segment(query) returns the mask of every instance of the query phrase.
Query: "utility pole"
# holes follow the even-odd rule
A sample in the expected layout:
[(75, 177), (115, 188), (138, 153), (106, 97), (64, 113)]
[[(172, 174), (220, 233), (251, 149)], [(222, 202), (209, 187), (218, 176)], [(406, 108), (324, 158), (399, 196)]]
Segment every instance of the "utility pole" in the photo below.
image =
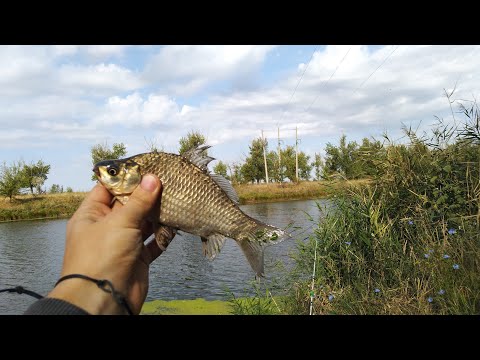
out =
[(281, 179), (282, 179), (281, 168), (281, 154), (280, 141), (280, 137), (279, 126), (277, 127), (278, 131), (278, 161), (279, 159), (278, 170), (279, 178), (280, 182), (282, 182)]
[(269, 181), (268, 173), (267, 162), (266, 153), (265, 144), (266, 142), (263, 135), (263, 130), (261, 130), (262, 138), (263, 153), (264, 157), (265, 170), (266, 182), (268, 185)]
[(295, 148), (296, 162), (296, 179), (297, 183), (299, 182), (298, 169), (298, 127), (296, 127), (296, 144)]

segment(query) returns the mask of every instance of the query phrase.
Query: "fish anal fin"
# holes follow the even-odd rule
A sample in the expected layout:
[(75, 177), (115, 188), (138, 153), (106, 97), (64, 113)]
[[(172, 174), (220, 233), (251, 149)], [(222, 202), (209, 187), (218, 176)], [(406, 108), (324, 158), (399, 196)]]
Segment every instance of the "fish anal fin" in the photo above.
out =
[(202, 241), (202, 251), (205, 257), (212, 261), (220, 252), (225, 242), (226, 238), (225, 236), (217, 233), (215, 233), (207, 237), (201, 237)]

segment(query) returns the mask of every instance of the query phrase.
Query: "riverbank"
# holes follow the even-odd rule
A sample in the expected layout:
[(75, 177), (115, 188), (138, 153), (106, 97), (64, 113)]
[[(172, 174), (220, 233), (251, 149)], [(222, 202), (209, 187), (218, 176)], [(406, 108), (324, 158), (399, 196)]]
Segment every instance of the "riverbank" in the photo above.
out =
[(357, 180), (317, 181), (305, 181), (298, 183), (291, 183), (249, 184), (243, 184), (234, 186), (240, 200), (241, 205), (242, 204), (283, 201), (294, 200), (308, 200), (326, 198), (339, 191), (342, 191), (350, 187), (355, 187), (367, 184), (368, 180), (363, 179)]
[(14, 200), (10, 202), (9, 198), (0, 197), (0, 222), (4, 222), (43, 219), (69, 218), (76, 210), (87, 194), (81, 191), (77, 193), (46, 194), (38, 195), (22, 195), (16, 196)]
[[(243, 204), (296, 200), (302, 200), (326, 198), (336, 192), (344, 190), (349, 187), (354, 187), (366, 184), (368, 180), (351, 180), (347, 181), (305, 181), (298, 184), (292, 183), (287, 183), (279, 184), (275, 183), (267, 184), (245, 184), (233, 186), (239, 195), (240, 203)], [(6, 222), (28, 220), (67, 218), (71, 217), (87, 194), (86, 192), (77, 192), (75, 193), (47, 194), (39, 195), (22, 195), (16, 196), (12, 202), (7, 197), (0, 197), (0, 222)]]

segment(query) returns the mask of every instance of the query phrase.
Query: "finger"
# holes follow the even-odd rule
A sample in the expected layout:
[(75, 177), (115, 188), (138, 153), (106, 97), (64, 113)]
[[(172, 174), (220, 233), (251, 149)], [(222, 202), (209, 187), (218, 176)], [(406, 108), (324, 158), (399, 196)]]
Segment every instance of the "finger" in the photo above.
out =
[(122, 226), (140, 229), (145, 219), (147, 219), (149, 214), (155, 206), (159, 206), (159, 201), (161, 186), (159, 179), (154, 175), (148, 174), (143, 176), (141, 183), (133, 192), (130, 196), (128, 202), (122, 207), (118, 209), (113, 216), (114, 220), (119, 221)]
[(101, 183), (97, 183), (87, 195), (83, 201), (81, 205), (83, 212), (81, 213), (105, 213), (110, 210), (110, 204), (113, 198), (113, 196), (108, 191)]

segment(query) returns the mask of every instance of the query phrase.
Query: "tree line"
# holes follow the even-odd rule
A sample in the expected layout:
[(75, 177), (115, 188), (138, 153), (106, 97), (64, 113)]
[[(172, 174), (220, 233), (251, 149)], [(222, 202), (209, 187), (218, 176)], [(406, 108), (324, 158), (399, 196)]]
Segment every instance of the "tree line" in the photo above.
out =
[[(360, 144), (354, 141), (347, 142), (346, 136), (342, 135), (338, 145), (326, 143), (324, 159), (319, 153), (315, 153), (312, 159), (302, 151), (298, 151), (298, 180), (308, 180), (354, 179), (370, 177), (377, 175), (382, 163), (386, 158), (387, 151), (383, 143), (377, 140), (364, 138)], [(281, 183), (287, 181), (296, 182), (296, 158), (295, 147), (290, 145), (274, 150), (269, 150), (267, 140), (260, 137), (251, 141), (248, 154), (243, 162), (228, 162), (218, 161), (212, 171), (223, 176), (235, 184), (258, 183), (266, 182), (265, 161), (267, 166), (269, 182)], [(0, 169), (0, 194), (11, 199), (16, 195), (29, 190), (32, 195), (44, 193), (48, 190), (42, 188), (50, 170), (50, 165), (41, 160), (27, 164), (22, 161), (15, 162), (8, 166), (5, 161)], [(111, 147), (105, 143), (93, 145), (90, 149), (92, 164), (108, 159), (117, 159), (127, 156), (127, 150), (123, 143), (114, 143)], [(198, 131), (192, 131), (179, 140), (179, 154), (183, 154), (190, 149), (206, 143), (208, 139)], [(63, 186), (54, 183), (47, 192), (52, 193), (60, 193), (64, 192)], [(149, 151), (161, 151), (151, 143)], [(67, 186), (66, 192), (73, 192), (71, 188)], [(92, 173), (92, 180), (96, 181), (96, 177)]]

